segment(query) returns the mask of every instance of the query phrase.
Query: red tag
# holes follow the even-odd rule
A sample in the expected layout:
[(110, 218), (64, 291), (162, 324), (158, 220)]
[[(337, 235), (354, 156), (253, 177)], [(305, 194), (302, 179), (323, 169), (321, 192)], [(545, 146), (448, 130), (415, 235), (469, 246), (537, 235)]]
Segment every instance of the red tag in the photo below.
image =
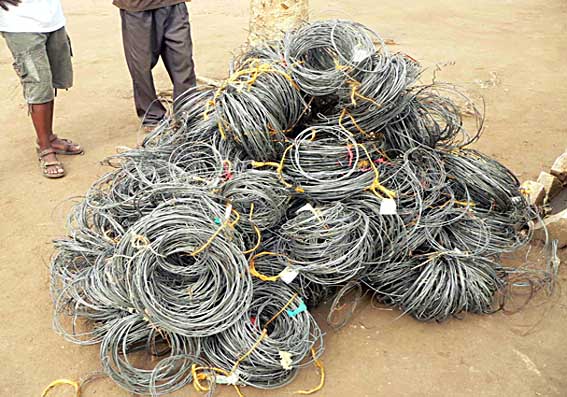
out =
[(224, 165), (225, 176), (227, 180), (231, 180), (233, 177), (233, 175), (230, 170), (229, 164), (225, 162)]
[(349, 159), (349, 168), (352, 167), (353, 159), (354, 159), (354, 155), (352, 149), (350, 145), (348, 145), (347, 148)]

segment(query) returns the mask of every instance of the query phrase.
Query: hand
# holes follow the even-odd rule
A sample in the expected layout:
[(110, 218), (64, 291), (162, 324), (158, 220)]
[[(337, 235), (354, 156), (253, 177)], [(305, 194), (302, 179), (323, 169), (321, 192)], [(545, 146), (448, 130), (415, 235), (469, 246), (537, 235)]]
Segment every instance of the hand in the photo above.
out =
[(21, 0), (0, 0), (0, 8), (5, 9), (3, 10), (8, 11), (8, 5), (17, 6), (21, 3)]

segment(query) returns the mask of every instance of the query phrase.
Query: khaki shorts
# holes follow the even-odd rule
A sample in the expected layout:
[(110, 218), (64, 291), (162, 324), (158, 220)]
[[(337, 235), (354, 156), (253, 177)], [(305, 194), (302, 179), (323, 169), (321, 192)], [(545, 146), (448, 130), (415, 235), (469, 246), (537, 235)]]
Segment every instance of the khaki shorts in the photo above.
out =
[(68, 89), (73, 85), (72, 51), (69, 38), (64, 27), (54, 32), (48, 33), (17, 33), (1, 32), (14, 58), (14, 69), (20, 78), (23, 88), (25, 98), (28, 104), (40, 104), (47, 103), (53, 100), (57, 89)]

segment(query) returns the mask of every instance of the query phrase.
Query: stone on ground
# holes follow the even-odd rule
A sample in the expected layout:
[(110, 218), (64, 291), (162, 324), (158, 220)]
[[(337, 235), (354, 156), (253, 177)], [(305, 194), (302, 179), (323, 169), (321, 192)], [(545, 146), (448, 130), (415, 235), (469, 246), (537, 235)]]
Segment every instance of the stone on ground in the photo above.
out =
[(535, 226), (534, 233), (534, 238), (545, 242), (545, 233), (544, 224), (547, 230), (550, 240), (558, 240), (558, 247), (560, 248), (567, 247), (567, 209), (566, 209), (556, 214), (548, 217), (543, 220), (543, 223), (538, 222)]
[(546, 195), (547, 201), (551, 201), (562, 189), (562, 185), (558, 178), (551, 174), (546, 172), (542, 171), (539, 176), (537, 182), (543, 185)]
[(566, 151), (557, 158), (552, 166), (551, 170), (551, 174), (555, 176), (563, 183), (567, 183), (567, 151)]
[(520, 189), (523, 193), (527, 195), (529, 203), (536, 206), (541, 206), (543, 203), (546, 196), (545, 186), (541, 183), (533, 181), (526, 181), (521, 185)]

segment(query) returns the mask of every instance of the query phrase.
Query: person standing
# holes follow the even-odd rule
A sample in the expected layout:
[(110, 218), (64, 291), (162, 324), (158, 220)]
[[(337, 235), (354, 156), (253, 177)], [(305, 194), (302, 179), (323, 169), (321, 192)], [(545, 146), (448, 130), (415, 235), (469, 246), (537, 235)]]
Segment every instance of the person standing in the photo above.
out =
[(193, 50), (188, 11), (185, 2), (190, 0), (113, 0), (113, 4), (120, 9), (122, 28), (123, 43), (126, 60), (133, 83), (135, 105), (137, 114), (146, 129), (151, 128), (160, 122), (166, 115), (166, 110), (157, 97), (152, 71), (161, 56), (174, 87), (173, 94), (174, 100), (181, 94), (196, 85), (196, 78), (193, 59)]
[(60, 0), (0, 0), (0, 32), (14, 58), (13, 66), (21, 81), (25, 97), (37, 137), (37, 149), (43, 176), (50, 178), (61, 178), (66, 174), (63, 165), (57, 158), (57, 154), (75, 155), (84, 153), (81, 146), (66, 139), (62, 139), (53, 133), (54, 100), (58, 89), (70, 89), (73, 83), (72, 52), (69, 39), (65, 27), (66, 23)]

